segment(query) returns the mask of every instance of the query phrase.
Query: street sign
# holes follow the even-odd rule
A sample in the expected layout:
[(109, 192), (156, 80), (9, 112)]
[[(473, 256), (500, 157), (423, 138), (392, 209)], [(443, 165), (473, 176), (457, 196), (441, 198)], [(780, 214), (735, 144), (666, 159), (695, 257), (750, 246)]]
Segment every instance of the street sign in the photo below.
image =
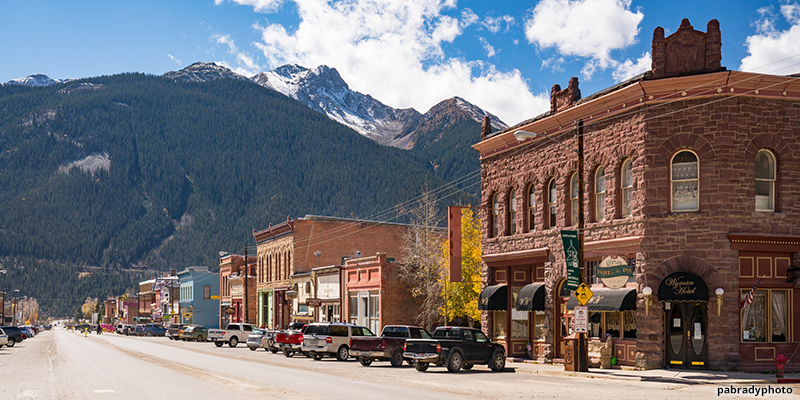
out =
[(585, 306), (588, 300), (593, 296), (593, 292), (590, 289), (585, 283), (581, 283), (579, 287), (575, 290), (574, 295), (578, 300), (581, 306)]
[(574, 325), (575, 331), (581, 333), (588, 333), (588, 306), (576, 306), (573, 313)]

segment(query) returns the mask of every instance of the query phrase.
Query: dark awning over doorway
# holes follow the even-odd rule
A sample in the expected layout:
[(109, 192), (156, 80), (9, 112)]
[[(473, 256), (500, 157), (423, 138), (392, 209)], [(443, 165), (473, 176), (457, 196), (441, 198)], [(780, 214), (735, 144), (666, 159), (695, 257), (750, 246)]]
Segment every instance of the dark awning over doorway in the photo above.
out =
[(521, 288), (517, 296), (515, 307), (518, 311), (545, 311), (545, 283), (532, 283)]
[(499, 285), (486, 286), (481, 292), (478, 305), (478, 310), (487, 310), (491, 311), (498, 310), (507, 310), (507, 303), (508, 293), (506, 284), (497, 284)]
[[(601, 288), (591, 289), (594, 294), (588, 301), (586, 305), (589, 311), (623, 311), (636, 309), (636, 298), (637, 296), (635, 288), (623, 288), (619, 289)], [(567, 308), (571, 310), (579, 304), (578, 299), (571, 295), (567, 304)]]
[(661, 282), (658, 288), (657, 296), (659, 301), (687, 302), (708, 301), (708, 290), (703, 280), (698, 276), (690, 272), (679, 271), (666, 276)]

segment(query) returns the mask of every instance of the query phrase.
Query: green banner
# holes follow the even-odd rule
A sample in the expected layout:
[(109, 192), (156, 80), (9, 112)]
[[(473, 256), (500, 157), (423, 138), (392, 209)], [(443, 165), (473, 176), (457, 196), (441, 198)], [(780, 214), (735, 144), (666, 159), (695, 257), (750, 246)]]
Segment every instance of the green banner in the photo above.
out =
[(577, 289), (580, 284), (580, 269), (581, 261), (579, 257), (579, 253), (580, 243), (578, 233), (577, 231), (567, 230), (562, 230), (561, 234), (567, 269), (567, 277), (566, 288), (570, 291)]

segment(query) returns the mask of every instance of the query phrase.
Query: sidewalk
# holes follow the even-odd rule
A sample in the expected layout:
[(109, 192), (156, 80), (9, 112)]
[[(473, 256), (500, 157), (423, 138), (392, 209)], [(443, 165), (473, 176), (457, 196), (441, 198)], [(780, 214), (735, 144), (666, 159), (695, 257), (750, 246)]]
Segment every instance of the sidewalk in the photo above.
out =
[(590, 368), (587, 373), (564, 371), (564, 364), (545, 364), (535, 363), (525, 359), (507, 358), (507, 368), (513, 368), (519, 373), (527, 373), (560, 376), (646, 381), (686, 384), (757, 384), (796, 383), (800, 382), (800, 373), (786, 373), (784, 380), (778, 381), (774, 374), (751, 373), (731, 371), (690, 370), (682, 369), (656, 369), (639, 371), (624, 369), (610, 369)]

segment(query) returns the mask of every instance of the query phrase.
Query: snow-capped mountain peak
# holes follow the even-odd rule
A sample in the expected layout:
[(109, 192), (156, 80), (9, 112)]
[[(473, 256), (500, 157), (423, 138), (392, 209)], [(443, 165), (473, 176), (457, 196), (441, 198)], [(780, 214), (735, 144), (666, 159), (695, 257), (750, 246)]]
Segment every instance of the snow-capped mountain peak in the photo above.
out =
[(171, 71), (164, 74), (165, 77), (178, 81), (204, 82), (223, 78), (246, 80), (247, 78), (237, 73), (222, 65), (215, 63), (211, 63), (197, 62), (186, 67), (178, 71)]
[(42, 87), (65, 82), (71, 81), (71, 79), (67, 79), (63, 80), (59, 79), (53, 79), (44, 74), (33, 74), (24, 77), (11, 80), (6, 83), (8, 85), (16, 85), (36, 87)]

